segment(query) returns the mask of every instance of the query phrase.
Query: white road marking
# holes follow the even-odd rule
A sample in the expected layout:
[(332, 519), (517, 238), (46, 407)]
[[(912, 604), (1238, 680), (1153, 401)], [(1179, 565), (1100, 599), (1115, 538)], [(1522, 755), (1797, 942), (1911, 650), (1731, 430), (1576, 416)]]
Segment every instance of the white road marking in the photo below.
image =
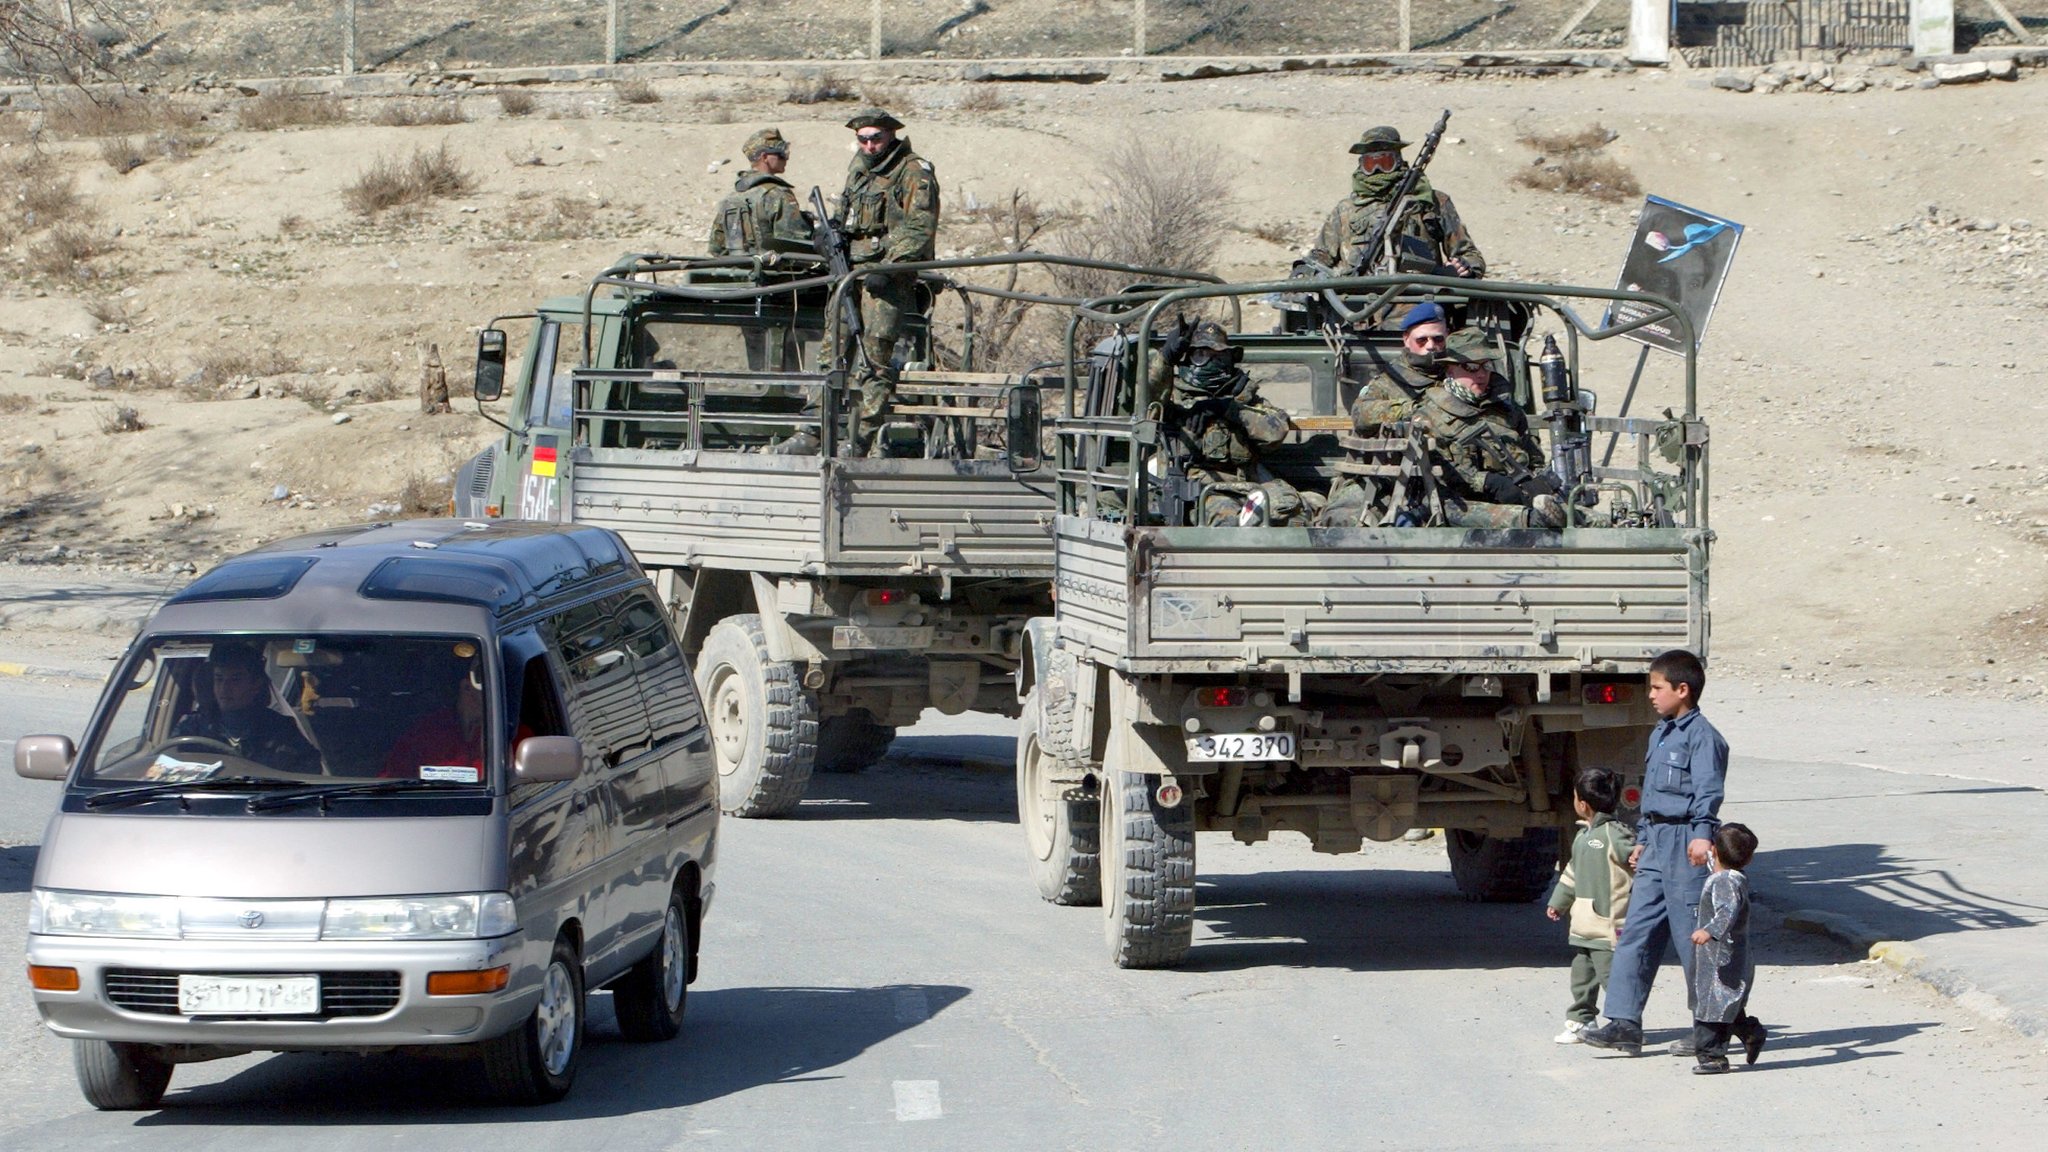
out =
[(894, 1015), (896, 1023), (907, 1024), (915, 1024), (924, 1022), (930, 1018), (930, 1010), (927, 995), (920, 989), (904, 989), (896, 992), (894, 998)]
[(893, 1081), (895, 1115), (898, 1122), (904, 1122), (939, 1119), (943, 1116), (938, 1082), (933, 1080)]

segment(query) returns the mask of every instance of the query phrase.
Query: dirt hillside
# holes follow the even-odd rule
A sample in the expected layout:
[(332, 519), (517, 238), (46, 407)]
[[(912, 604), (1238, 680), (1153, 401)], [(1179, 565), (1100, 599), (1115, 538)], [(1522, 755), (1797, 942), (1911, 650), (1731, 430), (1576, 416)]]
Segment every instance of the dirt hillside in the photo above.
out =
[[(1219, 271), (1244, 278), (1280, 272), (1348, 184), (1346, 145), (1370, 122), (1421, 130), (1443, 106), (1457, 112), (1431, 176), (1456, 202), (1498, 274), (1611, 285), (1630, 233), (1632, 208), (1515, 186), (1511, 177), (1535, 158), (1518, 136), (1599, 124), (1618, 134), (1606, 150), (1651, 191), (1748, 225), (1734, 272), (1706, 341), (1701, 391), (1714, 439), (1714, 654), (1722, 666), (1784, 674), (2035, 695), (2048, 671), (2048, 467), (2038, 354), (2048, 330), (2048, 80), (1901, 92), (1886, 82), (1855, 94), (1733, 94), (1682, 71), (1527, 80), (1427, 80), (1299, 74), (1175, 84), (931, 85), (869, 91), (900, 106), (918, 149), (938, 165), (950, 211), (1026, 188), (1039, 203), (1085, 209), (1098, 159), (1127, 137), (1190, 139), (1211, 150), (1237, 191)], [(698, 251), (713, 202), (730, 187), (737, 145), (757, 125), (776, 122), (793, 141), (796, 182), (838, 186), (847, 154), (846, 103), (790, 105), (787, 81), (661, 81), (656, 103), (628, 104), (613, 87), (545, 87), (522, 116), (482, 90), (438, 98), (467, 117), (456, 124), (385, 126), (436, 106), (358, 100), (334, 123), (251, 131), (253, 100), (216, 96), (163, 123), (129, 125), (139, 167), (84, 126), (38, 132), (31, 116), (0, 113), (0, 155), (18, 189), (0, 215), (0, 414), (9, 451), (0, 470), (0, 560), (176, 568), (291, 531), (434, 503), (448, 474), (493, 431), (463, 402), (455, 415), (422, 416), (413, 397), (422, 347), (437, 342), (459, 382), (478, 323), (570, 289), (621, 250)], [(367, 217), (343, 202), (367, 168), (444, 150), (472, 190)], [(1657, 356), (1638, 412), (1676, 402), (1673, 361)], [(1602, 351), (1603, 395), (1619, 395), (1633, 349)]]

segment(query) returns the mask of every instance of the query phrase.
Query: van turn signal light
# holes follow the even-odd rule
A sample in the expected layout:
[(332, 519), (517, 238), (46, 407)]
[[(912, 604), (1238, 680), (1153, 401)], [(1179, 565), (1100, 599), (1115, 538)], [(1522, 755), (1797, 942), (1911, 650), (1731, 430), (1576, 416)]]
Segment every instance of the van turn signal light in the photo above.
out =
[(427, 993), (433, 996), (469, 995), (493, 993), (504, 989), (509, 982), (509, 966), (501, 966), (484, 970), (438, 972), (430, 973), (427, 979)]
[(30, 965), (28, 970), (32, 987), (37, 990), (59, 992), (74, 992), (80, 989), (80, 978), (76, 968), (35, 965)]

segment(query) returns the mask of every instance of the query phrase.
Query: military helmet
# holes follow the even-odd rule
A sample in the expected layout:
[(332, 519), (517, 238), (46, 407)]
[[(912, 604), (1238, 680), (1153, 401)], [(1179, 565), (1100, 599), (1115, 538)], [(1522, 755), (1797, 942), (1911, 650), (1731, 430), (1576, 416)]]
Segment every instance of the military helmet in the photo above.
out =
[(1195, 327), (1188, 341), (1189, 349), (1202, 348), (1219, 351), (1229, 350), (1231, 346), (1228, 335), (1219, 323), (1212, 321), (1202, 321)]
[(1412, 142), (1401, 139), (1398, 129), (1385, 125), (1368, 128), (1357, 142), (1348, 149), (1353, 154), (1362, 154), (1379, 151), (1397, 151), (1410, 145)]
[(1450, 335), (1446, 343), (1445, 350), (1436, 357), (1438, 363), (1477, 364), (1495, 368), (1496, 352), (1491, 336), (1479, 328), (1465, 327)]
[(761, 155), (772, 153), (787, 156), (789, 152), (789, 144), (776, 127), (768, 127), (755, 132), (746, 139), (742, 149), (743, 154), (749, 162), (756, 161)]
[(847, 121), (846, 127), (858, 131), (862, 129), (873, 128), (885, 129), (891, 131), (899, 131), (906, 125), (882, 108), (870, 107), (859, 111)]

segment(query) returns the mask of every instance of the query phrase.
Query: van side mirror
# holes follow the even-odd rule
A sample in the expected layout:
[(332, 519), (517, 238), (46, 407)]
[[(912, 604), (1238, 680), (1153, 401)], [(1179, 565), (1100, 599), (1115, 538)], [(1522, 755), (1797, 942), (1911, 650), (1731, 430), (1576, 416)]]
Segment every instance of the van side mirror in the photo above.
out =
[(513, 763), (514, 782), (518, 784), (571, 781), (577, 778), (583, 768), (583, 754), (579, 740), (570, 737), (552, 736), (533, 736), (520, 741), (515, 751)]
[(61, 781), (65, 778), (76, 755), (75, 745), (69, 737), (58, 735), (29, 735), (19, 739), (14, 748), (14, 764), (17, 775), (26, 779)]
[(1009, 469), (1014, 473), (1034, 471), (1042, 464), (1042, 397), (1036, 383), (1028, 381), (1009, 389), (1006, 425), (1006, 457)]
[(502, 396), (506, 369), (507, 335), (502, 329), (486, 328), (479, 333), (473, 388), (475, 397), (480, 401), (496, 401)]

